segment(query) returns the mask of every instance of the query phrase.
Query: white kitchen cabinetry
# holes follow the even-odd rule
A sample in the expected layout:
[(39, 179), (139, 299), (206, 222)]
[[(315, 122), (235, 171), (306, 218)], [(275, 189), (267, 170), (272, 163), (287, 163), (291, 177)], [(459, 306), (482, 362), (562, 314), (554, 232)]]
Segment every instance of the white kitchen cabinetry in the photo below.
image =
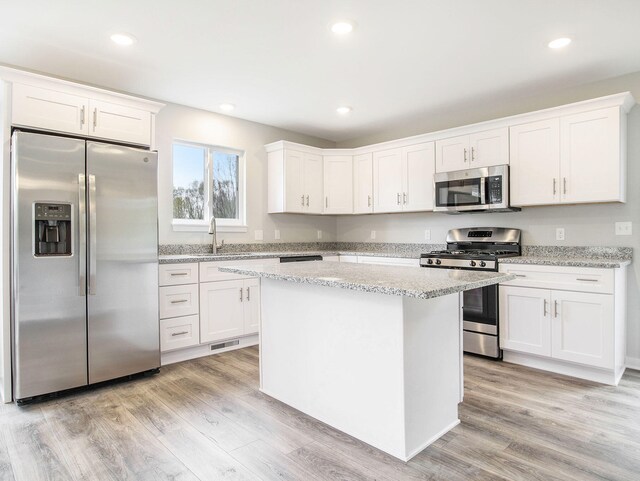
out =
[(371, 256), (357, 256), (357, 263), (365, 264), (382, 265), (399, 266), (420, 267), (419, 259), (407, 258), (385, 257)]
[(160, 340), (160, 347), (162, 352), (171, 351), (198, 345), (200, 341), (199, 327), (198, 274), (198, 263), (186, 263), (182, 264), (163, 264), (159, 266)]
[(323, 157), (324, 184), (324, 214), (353, 214), (353, 157), (349, 155), (327, 155)]
[(511, 148), (511, 204), (517, 206), (626, 201), (626, 187), (625, 117), (618, 106), (581, 113), (514, 126), (510, 128)]
[(269, 213), (280, 213), (284, 212), (295, 213), (320, 214), (323, 209), (323, 160), (322, 155), (289, 149), (280, 149), (268, 153), (268, 207)]
[(374, 185), (373, 190), (374, 204), (374, 212), (424, 211), (433, 209), (433, 193), (434, 151), (435, 147), (433, 142), (427, 142), (398, 149), (394, 149), (373, 153), (373, 173)]
[(13, 125), (47, 130), (148, 146), (152, 141), (152, 111), (126, 105), (126, 100), (119, 98), (115, 101), (92, 98), (88, 90), (85, 96), (63, 91), (65, 86), (52, 84), (55, 88), (47, 88), (19, 83), (14, 83), (12, 87), (12, 121)]
[(199, 344), (199, 315), (193, 315), (160, 320), (160, 344), (161, 352), (170, 351), (194, 346)]
[(498, 165), (509, 164), (509, 128), (500, 128), (435, 141), (436, 153), (436, 172), (445, 172)]
[(373, 153), (365, 153), (367, 154), (355, 155), (353, 158), (353, 194), (354, 214), (373, 213), (374, 208), (373, 203)]
[(625, 345), (626, 268), (594, 269), (590, 268), (503, 264), (499, 270), (514, 274), (519, 277), (500, 286), (500, 342), (506, 361), (610, 384), (617, 384), (624, 371)]
[(260, 320), (260, 278), (251, 278), (244, 281), (244, 291), (245, 295), (244, 308), (244, 335), (254, 334), (259, 332)]
[(515, 206), (540, 205), (558, 203), (560, 199), (559, 181), (560, 171), (560, 124), (559, 119), (551, 119), (514, 126), (510, 130), (510, 196), (511, 204)]

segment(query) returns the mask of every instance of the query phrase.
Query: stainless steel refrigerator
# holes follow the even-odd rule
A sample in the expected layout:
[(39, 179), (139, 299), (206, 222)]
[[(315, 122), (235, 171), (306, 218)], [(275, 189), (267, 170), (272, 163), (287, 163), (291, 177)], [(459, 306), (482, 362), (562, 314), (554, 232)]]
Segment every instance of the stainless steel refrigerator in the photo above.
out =
[(158, 306), (157, 209), (157, 153), (146, 150), (94, 141), (34, 133), (15, 131), (12, 137), (12, 275), (13, 398), (21, 402), (42, 395), (157, 369), (160, 364)]

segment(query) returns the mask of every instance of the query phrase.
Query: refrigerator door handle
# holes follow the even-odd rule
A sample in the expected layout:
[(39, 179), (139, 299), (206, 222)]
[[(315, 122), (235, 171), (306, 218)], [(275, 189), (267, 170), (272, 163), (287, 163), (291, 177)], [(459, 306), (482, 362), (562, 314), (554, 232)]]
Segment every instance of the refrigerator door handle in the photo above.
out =
[(89, 246), (89, 272), (88, 295), (96, 295), (96, 270), (97, 266), (96, 255), (97, 244), (96, 223), (96, 180), (95, 175), (89, 175)]
[(79, 284), (78, 293), (79, 296), (86, 296), (86, 263), (87, 259), (86, 248), (86, 238), (87, 234), (86, 227), (86, 180), (84, 174), (78, 174), (78, 229), (79, 233), (78, 258), (79, 271), (78, 280)]

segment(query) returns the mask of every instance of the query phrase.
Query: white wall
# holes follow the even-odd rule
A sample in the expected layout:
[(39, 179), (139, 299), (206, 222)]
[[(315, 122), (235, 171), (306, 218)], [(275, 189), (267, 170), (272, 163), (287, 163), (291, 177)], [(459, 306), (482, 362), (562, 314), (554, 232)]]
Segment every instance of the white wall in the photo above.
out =
[[(340, 217), (337, 221), (337, 241), (370, 241), (370, 230), (377, 230), (376, 242), (424, 242), (424, 230), (430, 228), (432, 242), (439, 243), (444, 242), (446, 231), (451, 228), (474, 226), (505, 226), (523, 229), (523, 245), (551, 245), (632, 246), (637, 260), (628, 268), (628, 356), (636, 359), (640, 366), (640, 148), (640, 105), (631, 110), (628, 120), (628, 202), (624, 204), (557, 206), (525, 208), (519, 213), (446, 215), (434, 213), (398, 214)], [(398, 126), (376, 135), (350, 141), (347, 146), (359, 146), (483, 120), (535, 110), (630, 90), (640, 101), (640, 72), (633, 74), (583, 86), (569, 91), (560, 91), (546, 97), (516, 102), (506, 99), (503, 103), (488, 107), (486, 111), (471, 113), (463, 109), (459, 114), (459, 121), (453, 121), (453, 112), (440, 123), (431, 118)], [(616, 236), (614, 232), (615, 221), (633, 221), (634, 236)], [(565, 227), (566, 240), (562, 242), (554, 240), (556, 227)]]
[(198, 232), (176, 232), (172, 230), (172, 174), (171, 143), (176, 139), (230, 147), (245, 151), (247, 179), (246, 189), (248, 233), (219, 233), (218, 237), (226, 242), (254, 242), (254, 230), (264, 230), (264, 242), (274, 242), (274, 231), (279, 228), (282, 242), (317, 241), (317, 230), (322, 230), (322, 241), (335, 241), (336, 218), (318, 216), (267, 214), (267, 158), (264, 145), (279, 140), (287, 140), (320, 147), (335, 147), (332, 142), (249, 121), (169, 103), (157, 116), (156, 133), (156, 146), (159, 153), (159, 234), (160, 244), (210, 243), (210, 234)]

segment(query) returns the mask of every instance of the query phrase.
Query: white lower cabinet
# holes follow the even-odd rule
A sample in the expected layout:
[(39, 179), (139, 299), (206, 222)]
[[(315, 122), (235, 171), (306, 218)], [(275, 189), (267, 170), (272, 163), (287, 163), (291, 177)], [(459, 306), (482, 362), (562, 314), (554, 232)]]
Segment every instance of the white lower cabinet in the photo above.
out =
[(162, 352), (189, 347), (199, 344), (199, 315), (186, 316), (160, 320), (160, 344)]
[(200, 343), (206, 343), (251, 334), (258, 332), (260, 316), (260, 308), (259, 279), (251, 278), (250, 279), (234, 280), (200, 283)]
[[(515, 280), (501, 284), (499, 304), (500, 320), (500, 342), (506, 361), (610, 384), (617, 384), (625, 369), (626, 299), (626, 268), (602, 269), (548, 266), (502, 265), (499, 270), (512, 273), (518, 276)], [(567, 285), (583, 291), (565, 290)]]

